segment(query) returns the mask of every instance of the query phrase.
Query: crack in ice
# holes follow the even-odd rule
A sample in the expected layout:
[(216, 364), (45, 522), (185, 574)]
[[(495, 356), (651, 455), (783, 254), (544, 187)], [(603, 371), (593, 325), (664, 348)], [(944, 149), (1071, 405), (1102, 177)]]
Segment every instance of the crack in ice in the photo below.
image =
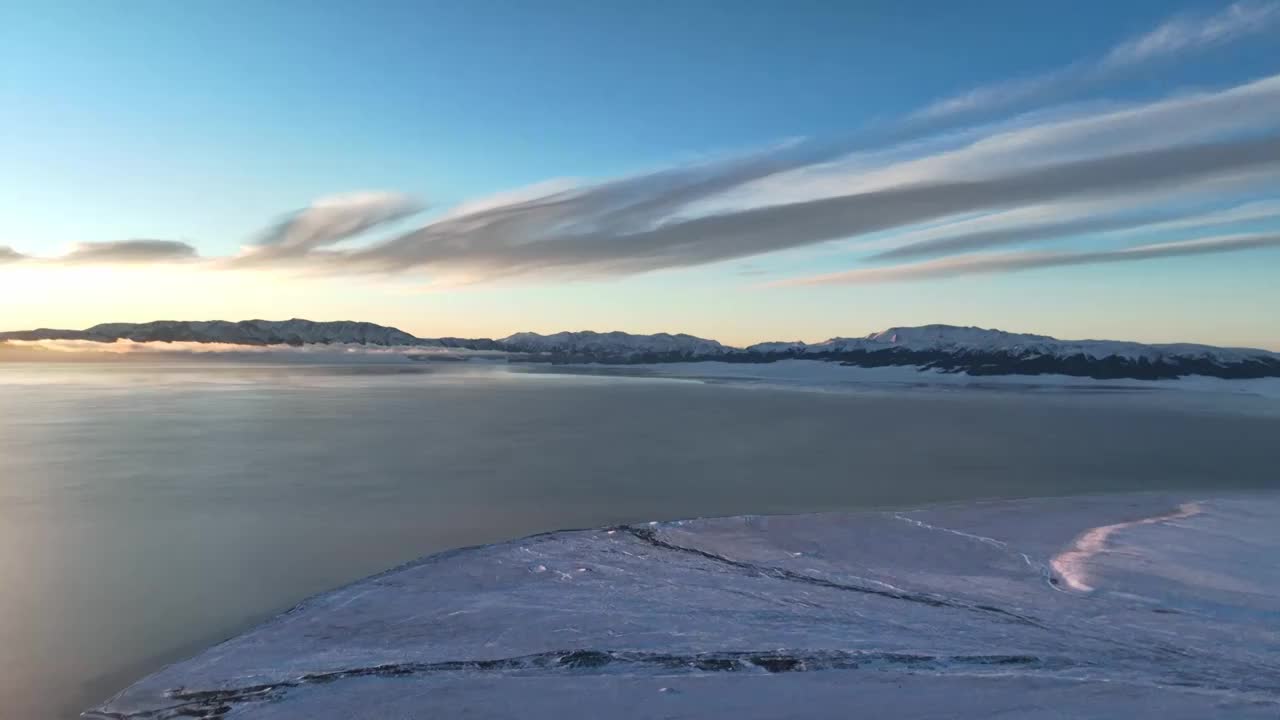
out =
[(935, 607), (943, 607), (996, 615), (1003, 620), (1045, 629), (1050, 629), (1037, 619), (990, 605), (973, 604), (924, 593), (913, 593), (895, 589), (880, 589), (840, 582), (812, 576), (773, 566), (766, 566), (737, 560), (699, 549), (682, 546), (659, 538), (656, 530), (651, 527), (624, 526), (625, 530), (635, 537), (653, 546), (672, 551), (691, 554), (739, 569), (758, 576), (813, 585), (838, 590), (883, 597)]
[(89, 720), (173, 720), (180, 718), (213, 719), (229, 713), (238, 704), (279, 699), (287, 690), (361, 677), (393, 678), (436, 673), (479, 672), (576, 672), (603, 673), (612, 670), (672, 673), (764, 672), (769, 674), (834, 670), (864, 669), (970, 673), (1016, 667), (1024, 671), (1053, 671), (1071, 668), (1077, 664), (1063, 658), (1048, 658), (1019, 654), (983, 654), (943, 655), (897, 652), (863, 651), (789, 651), (785, 650), (708, 652), (689, 654), (578, 649), (545, 652), (506, 658), (479, 660), (393, 663), (307, 674), (278, 682), (209, 690), (172, 689), (167, 695), (177, 703), (165, 707), (136, 712), (96, 712), (83, 715)]
[(923, 529), (947, 533), (973, 540), (1004, 550), (1008, 548), (1007, 543), (996, 539), (962, 531), (938, 526), (907, 516), (900, 512), (896, 512), (891, 515), (897, 519)]
[(1014, 550), (1005, 542), (989, 537), (950, 528), (934, 525), (908, 516), (900, 511), (890, 514), (894, 518), (922, 529), (950, 534), (991, 546), (1016, 555), (1030, 568), (1040, 575), (1053, 589), (1059, 589), (1054, 581), (1052, 570), (1043, 563), (1033, 560), (1031, 556), (1024, 552)]

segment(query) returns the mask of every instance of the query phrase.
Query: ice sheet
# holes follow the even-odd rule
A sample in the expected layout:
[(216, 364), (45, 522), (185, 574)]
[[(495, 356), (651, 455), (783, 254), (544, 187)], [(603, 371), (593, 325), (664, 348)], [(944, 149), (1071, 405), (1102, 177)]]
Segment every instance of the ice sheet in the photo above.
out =
[(1176, 379), (1154, 380), (1120, 379), (1106, 380), (1064, 375), (973, 375), (921, 369), (915, 366), (860, 367), (797, 358), (769, 363), (688, 362), (626, 366), (622, 368), (654, 375), (733, 383), (798, 387), (821, 390), (930, 388), (937, 389), (991, 389), (1045, 391), (1183, 391), (1221, 395), (1255, 396), (1280, 401), (1280, 378), (1226, 379), (1203, 376), (1188, 376)]
[(95, 718), (138, 718), (637, 717), (832, 717), (855, 711), (874, 717), (988, 717), (1005, 711), (1020, 717), (1275, 718), (1280, 709), (1280, 574), (1273, 562), (1280, 545), (1280, 493), (1210, 497), (1133, 495), (995, 502), (878, 512), (708, 519), (554, 533), (436, 555), (310, 600), (251, 631), (145, 678), (88, 715)]

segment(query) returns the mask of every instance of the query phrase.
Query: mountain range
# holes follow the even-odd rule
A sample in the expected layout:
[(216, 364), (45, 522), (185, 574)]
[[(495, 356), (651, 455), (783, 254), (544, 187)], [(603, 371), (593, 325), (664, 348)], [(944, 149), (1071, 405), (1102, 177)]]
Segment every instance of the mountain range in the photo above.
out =
[(107, 323), (80, 330), (44, 329), (0, 333), (0, 341), (70, 340), (109, 343), (117, 341), (218, 343), (250, 346), (335, 344), (413, 349), (415, 359), (430, 359), (432, 350), (502, 352), (512, 361), (527, 362), (629, 364), (714, 361), (741, 363), (765, 363), (788, 359), (818, 360), (863, 367), (902, 366), (975, 375), (1024, 375), (1057, 374), (1098, 378), (1164, 379), (1192, 375), (1232, 378), (1280, 377), (1280, 354), (1260, 349), (1226, 348), (1195, 344), (1154, 344), (1101, 340), (1060, 340), (1048, 336), (944, 325), (893, 328), (861, 337), (838, 337), (822, 342), (764, 342), (740, 348), (685, 334), (640, 335), (621, 332), (563, 332), (547, 335), (525, 332), (498, 339), (464, 338), (420, 338), (399, 329), (365, 322), (321, 322), (295, 319), (280, 321), (160, 321), (144, 323)]

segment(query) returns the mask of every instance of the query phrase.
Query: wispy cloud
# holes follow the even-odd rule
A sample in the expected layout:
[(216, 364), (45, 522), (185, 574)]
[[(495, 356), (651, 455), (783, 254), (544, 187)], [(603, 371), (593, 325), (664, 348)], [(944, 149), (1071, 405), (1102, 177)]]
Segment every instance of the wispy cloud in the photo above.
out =
[(1139, 261), (1157, 258), (1211, 254), (1265, 248), (1280, 247), (1280, 234), (1240, 234), (1105, 250), (1073, 252), (1028, 252), (968, 255), (942, 258), (935, 260), (887, 267), (859, 269), (775, 282), (773, 286), (852, 285), (911, 281), (1008, 272), (1050, 267)]
[(1028, 224), (1012, 227), (952, 235), (893, 248), (873, 255), (872, 260), (896, 260), (946, 254), (951, 254), (1003, 245), (1011, 245), (1036, 240), (1041, 241), (1082, 234), (1100, 232), (1142, 225), (1153, 220), (1150, 216), (1120, 216), (1116, 217), (1089, 217)]
[[(860, 154), (842, 160), (838, 144), (792, 143), (743, 156), (590, 185), (547, 185), (483, 200), (394, 238), (354, 248), (332, 248), (335, 239), (368, 224), (367, 203), (340, 204), (338, 232), (329, 218), (299, 218), (297, 225), (308, 229), (291, 240), (289, 223), (270, 236), (283, 238), (260, 248), (266, 252), (283, 245), (288, 252), (255, 255), (253, 260), (337, 272), (396, 273), (415, 269), (474, 281), (537, 273), (564, 277), (623, 274), (710, 263), (899, 228), (968, 213), (1000, 211), (1023, 212), (1047, 203), (1075, 203), (1079, 215), (1090, 218), (1090, 204), (1106, 207), (1119, 195), (1153, 202), (1170, 193), (1251, 173), (1280, 170), (1280, 140), (1275, 135), (1280, 109), (1280, 75), (1221, 90), (1199, 93), (1118, 109), (1108, 109), (981, 136), (958, 148), (871, 168)], [(937, 247), (951, 251), (1016, 239), (1013, 231), (994, 231)], [(1058, 233), (1104, 230), (1118, 225), (1096, 217), (1055, 228)], [(1147, 221), (1166, 219), (1139, 208), (1133, 212)], [(690, 211), (712, 199), (713, 211)], [(1244, 138), (1227, 142), (1205, 142), (1219, 136)], [(1032, 230), (1050, 230), (1033, 220)]]
[(194, 247), (187, 243), (178, 241), (147, 239), (136, 239), (131, 240), (108, 242), (82, 243), (77, 245), (68, 253), (56, 260), (63, 263), (76, 264), (82, 263), (121, 264), (167, 262), (190, 260), (197, 258), (197, 252)]
[(946, 218), (867, 241), (856, 239), (839, 245), (841, 252), (876, 251), (868, 260), (894, 260), (956, 253), (993, 247), (1068, 239), (1084, 234), (1108, 236), (1120, 233), (1176, 231), (1280, 218), (1280, 200), (1241, 202), (1235, 198), (1275, 187), (1280, 181), (1280, 171), (1264, 170), (1253, 172), (1232, 173), (1170, 189), (1117, 193), (1105, 198), (1089, 197), (1063, 199), (1005, 210)]
[(536, 201), (574, 191), (582, 185), (581, 181), (565, 178), (553, 178), (527, 186), (500, 192), (478, 198), (465, 201), (449, 209), (444, 215), (443, 219), (472, 215), (507, 206)]
[(1049, 72), (1001, 82), (976, 88), (939, 100), (917, 111), (913, 116), (919, 119), (934, 120), (981, 111), (1003, 109), (1041, 96), (1051, 89), (1080, 81), (1090, 73), (1089, 65), (1075, 64)]
[(1262, 34), (1280, 24), (1280, 2), (1235, 2), (1215, 15), (1185, 15), (1169, 19), (1147, 33), (1122, 43), (1110, 51), (1100, 63), (1100, 67), (1108, 69), (1129, 66), (1164, 59), (1184, 53), (1224, 44), (1252, 35)]
[(1280, 2), (1255, 2), (1247, 0), (1234, 3), (1213, 15), (1182, 15), (1167, 19), (1148, 32), (1121, 42), (1097, 60), (1076, 62), (1056, 70), (979, 87), (930, 104), (913, 115), (919, 120), (935, 120), (982, 111), (1001, 110), (1102, 81), (1121, 72), (1144, 64), (1168, 59), (1269, 32), (1280, 25)]
[(244, 257), (250, 260), (264, 260), (302, 255), (313, 250), (339, 243), (380, 225), (405, 218), (421, 211), (425, 206), (414, 198), (402, 193), (381, 191), (364, 191), (320, 198), (304, 209), (294, 212), (266, 231)]
[(1143, 226), (1143, 230), (1180, 230), (1228, 224), (1280, 219), (1280, 200), (1265, 200), (1246, 203), (1224, 209), (1151, 224)]
[[(662, 214), (631, 212), (637, 205), (674, 202), (682, 190), (654, 181), (640, 200), (620, 205), (603, 201), (614, 193), (604, 188), (591, 188), (435, 223), (387, 242), (346, 252), (331, 251), (311, 258), (335, 270), (392, 272), (415, 268), (460, 269), (494, 278), (542, 271), (563, 276), (625, 274), (739, 258), (898, 227), (964, 213), (1012, 208), (1067, 198), (1105, 198), (1118, 192), (1136, 192), (1180, 186), (1253, 169), (1280, 168), (1280, 137), (1271, 135), (1230, 142), (1196, 144), (1125, 153), (1049, 165), (990, 178), (914, 183), (800, 202), (753, 207), (675, 221)], [(648, 180), (636, 179), (637, 190)]]
[[(898, 260), (959, 253), (992, 247), (1046, 241), (1086, 234), (1109, 234), (1124, 231), (1154, 232), (1183, 230), (1280, 218), (1280, 201), (1253, 202), (1208, 212), (1190, 202), (1152, 210), (1145, 207), (1152, 198), (1138, 194), (1127, 194), (1115, 202), (1101, 201), (1069, 202), (1016, 210), (967, 221), (958, 222), (896, 237), (894, 246), (870, 256), (870, 260)], [(1230, 187), (1233, 183), (1205, 183), (1194, 190), (1210, 190)], [(1268, 175), (1265, 180), (1272, 182), (1280, 181), (1280, 177)], [(1189, 201), (1196, 193), (1188, 193)]]
[(876, 157), (887, 153), (858, 153), (841, 161), (806, 167), (760, 179), (740, 188), (735, 194), (744, 205), (827, 197), (942, 179), (976, 179), (993, 177), (1054, 163), (1152, 148), (1160, 148), (1277, 128), (1280, 105), (1280, 74), (1217, 91), (1183, 94), (1167, 99), (1119, 108), (1108, 107), (1065, 117), (1052, 117), (1037, 123), (1009, 127), (998, 125), (986, 134), (966, 135), (962, 143), (948, 147), (932, 147), (928, 153), (897, 157), (892, 162), (875, 164)]

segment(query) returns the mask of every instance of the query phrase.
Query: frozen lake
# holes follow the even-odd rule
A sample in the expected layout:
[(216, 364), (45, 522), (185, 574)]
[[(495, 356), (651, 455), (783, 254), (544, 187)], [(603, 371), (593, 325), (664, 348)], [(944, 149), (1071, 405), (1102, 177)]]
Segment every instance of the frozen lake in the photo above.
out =
[[(1279, 422), (1271, 400), (1122, 390), (1105, 393), (890, 389), (828, 393), (663, 379), (569, 374), (421, 364), (335, 365), (252, 365), (227, 362), (0, 365), (0, 702), (17, 717), (71, 717), (154, 670), (255, 625), (306, 597), (442, 549), (502, 541), (536, 532), (689, 517), (913, 507), (935, 502), (1128, 491), (1165, 491), (1153, 514), (1226, 491), (1274, 488)], [(1068, 547), (1078, 531), (1124, 520), (1102, 515), (1059, 533)], [(1167, 525), (1155, 523), (1133, 532), (1158, 532)]]
[(263, 626), (149, 677), (109, 702), (96, 717), (310, 719), (470, 716), (492, 718), (825, 718), (853, 714), (900, 718), (1103, 718), (1126, 717), (1270, 719), (1280, 710), (1280, 574), (1271, 559), (1280, 548), (1280, 494), (1185, 499), (1151, 494), (974, 503), (900, 511), (709, 519), (558, 533), (438, 555), (310, 600)]

